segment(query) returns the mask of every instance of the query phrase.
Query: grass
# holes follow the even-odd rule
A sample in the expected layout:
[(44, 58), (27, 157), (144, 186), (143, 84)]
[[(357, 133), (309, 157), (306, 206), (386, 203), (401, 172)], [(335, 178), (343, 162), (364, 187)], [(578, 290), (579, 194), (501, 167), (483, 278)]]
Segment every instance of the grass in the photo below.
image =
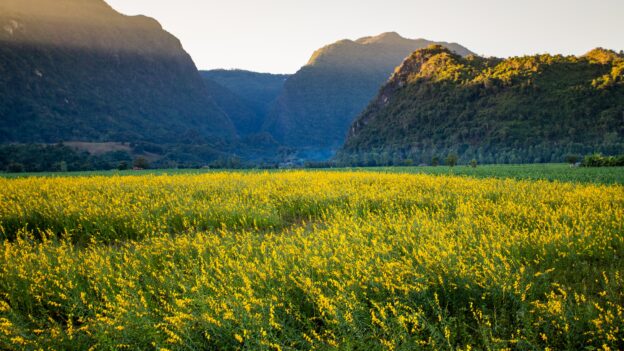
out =
[(624, 260), (624, 186), (618, 185), (408, 174), (413, 168), (370, 171), (211, 172), (202, 174), (46, 177), (0, 179), (0, 349), (15, 349), (294, 350), (614, 350), (624, 349)]
[(505, 179), (505, 178), (523, 180), (543, 180), (588, 183), (609, 184), (624, 184), (624, 167), (600, 167), (596, 168), (580, 167), (571, 167), (566, 164), (529, 164), (527, 165), (481, 165), (475, 168), (464, 166), (450, 167), (446, 166), (430, 167), (401, 167), (379, 168), (380, 171), (407, 173), (416, 173), (436, 175), (449, 175), (466, 176), (478, 178), (487, 178), (491, 177)]
[[(342, 168), (326, 169), (326, 171), (357, 171), (395, 173), (412, 173), (438, 175), (465, 176), (479, 178), (491, 178), (527, 180), (541, 180), (572, 182), (606, 184), (624, 184), (624, 167), (607, 167), (601, 168), (571, 167), (566, 164), (528, 164), (524, 165), (481, 165), (475, 168), (464, 166), (450, 167), (446, 166), (404, 167), (351, 168)], [(157, 175), (196, 174), (203, 174), (219, 172), (223, 170), (197, 169), (160, 169), (154, 170), (132, 171), (134, 170), (120, 171), (114, 170), (110, 171), (39, 173), (0, 173), (0, 177), (11, 178), (36, 177), (99, 176)], [(252, 170), (229, 171), (236, 172), (249, 173), (266, 172), (266, 170)], [(283, 170), (271, 170), (271, 172), (283, 172)]]

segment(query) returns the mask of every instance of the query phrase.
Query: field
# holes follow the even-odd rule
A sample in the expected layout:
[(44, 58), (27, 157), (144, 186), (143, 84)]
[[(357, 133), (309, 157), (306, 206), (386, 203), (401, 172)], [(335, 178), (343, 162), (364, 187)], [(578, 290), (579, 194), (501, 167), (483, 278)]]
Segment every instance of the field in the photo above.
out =
[[(413, 173), (439, 175), (464, 176), (478, 178), (493, 178), (527, 180), (544, 180), (588, 183), (611, 184), (624, 184), (624, 167), (587, 168), (583, 167), (575, 168), (565, 164), (526, 164), (524, 165), (481, 165), (475, 168), (465, 166), (449, 167), (444, 166), (394, 167), (360, 168), (341, 168), (327, 169), (326, 171), (340, 172), (369, 171), (388, 173)], [(105, 171), (58, 173), (0, 173), (0, 177), (12, 178), (33, 177), (97, 176), (136, 175), (142, 175), (149, 174), (153, 175), (200, 174), (219, 172), (214, 170), (204, 169), (167, 169), (169, 170), (121, 171)], [(253, 172), (266, 172), (255, 170), (240, 170), (236, 172), (248, 173)], [(275, 169), (270, 172), (281, 172)]]
[(84, 350), (89, 349), (224, 350), (624, 350), (624, 188), (621, 172), (610, 170), (583, 170), (551, 165), (543, 169), (527, 167), (513, 172), (512, 166), (445, 169), (441, 167), (368, 170), (249, 172), (210, 172), (170, 174), (84, 174), (71, 176), (0, 178), (0, 349)]

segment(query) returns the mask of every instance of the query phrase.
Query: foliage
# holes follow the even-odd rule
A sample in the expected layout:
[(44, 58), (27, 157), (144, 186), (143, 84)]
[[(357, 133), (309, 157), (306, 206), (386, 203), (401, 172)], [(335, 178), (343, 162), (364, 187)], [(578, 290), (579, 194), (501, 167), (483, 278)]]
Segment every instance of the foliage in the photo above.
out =
[(85, 152), (81, 152), (62, 144), (49, 145), (29, 144), (24, 145), (6, 145), (0, 146), (0, 171), (17, 172), (39, 172), (54, 171), (61, 172), (87, 170), (103, 170), (116, 168), (120, 162), (127, 162), (131, 160), (130, 156), (127, 152), (121, 151), (108, 152), (100, 155), (91, 155)]
[(446, 165), (453, 167), (457, 165), (458, 160), (458, 156), (455, 154), (449, 154), (445, 160)]
[[(586, 154), (597, 151), (607, 154), (620, 154), (624, 152), (624, 84), (616, 82), (605, 86), (591, 83), (596, 79), (610, 73), (623, 60), (621, 54), (597, 48), (585, 57), (540, 55), (505, 59), (471, 57), (463, 58), (439, 46), (434, 46), (416, 52), (406, 60), (361, 116), (353, 124), (350, 135), (338, 159), (348, 163), (350, 158), (361, 159), (368, 155), (387, 153), (416, 163), (429, 162), (434, 155), (456, 152), (463, 164), (474, 158), (483, 163), (525, 163), (560, 162), (568, 154)], [(599, 61), (595, 58), (599, 54), (605, 56)]]
[(125, 16), (116, 12), (102, 0), (59, 0), (54, 2), (38, 1), (36, 5), (31, 1), (5, 1), (0, 4), (0, 29), (12, 25), (13, 30), (0, 30), (0, 39), (0, 143), (15, 142), (54, 143), (64, 141), (148, 141), (161, 143), (208, 142), (213, 138), (234, 138), (234, 129), (231, 122), (211, 101), (196, 67), (177, 39), (163, 30), (155, 20), (140, 16)]
[(122, 161), (118, 164), (117, 169), (117, 170), (122, 171), (127, 170), (129, 169), (129, 165), (127, 161)]
[(355, 168), (359, 170), (394, 173), (398, 173), (463, 176), (475, 178), (492, 178), (526, 180), (543, 180), (565, 182), (602, 184), (624, 184), (624, 167), (594, 168), (596, 167), (571, 167), (566, 164), (532, 164), (528, 165), (480, 165), (476, 168), (468, 167), (430, 166), (408, 167), (399, 167)]
[[(419, 166), (415, 167), (411, 165), (386, 167), (347, 168), (341, 167), (334, 163), (306, 162), (305, 166), (315, 172), (318, 167), (325, 166), (324, 172), (377, 172), (394, 174), (398, 173), (461, 176), (476, 178), (491, 178), (525, 180), (541, 180), (580, 183), (607, 184), (624, 184), (624, 167), (584, 167), (572, 168), (565, 164), (499, 165), (482, 165), (477, 168), (467, 167), (429, 166)], [(66, 173), (53, 172), (43, 173), (0, 173), (0, 177), (10, 178), (29, 177), (51, 177), (116, 176), (157, 175), (196, 175), (208, 173), (221, 172), (224, 167), (203, 167), (199, 168), (189, 168), (134, 170), (121, 171), (117, 170), (72, 172)], [(282, 173), (277, 164), (265, 164), (252, 167), (241, 167), (237, 170), (228, 169), (228, 172), (253, 173), (262, 172), (273, 172)]]
[(216, 173), (200, 175), (0, 179), (0, 221), (3, 238), (0, 244), (0, 349), (118, 349), (123, 348), (253, 350), (319, 349), (418, 350), (549, 349), (621, 349), (623, 337), (623, 261), (618, 258), (624, 249), (624, 192), (621, 185), (605, 186), (558, 183), (361, 172), (289, 172), (281, 173)]
[(258, 73), (241, 70), (219, 70), (199, 71), (206, 82), (217, 105), (225, 111), (235, 124), (238, 133), (242, 136), (260, 132), (269, 111), (271, 105), (281, 92), (286, 81), (291, 75), (279, 74)]
[(149, 161), (144, 157), (138, 156), (140, 157), (135, 158), (133, 162), (133, 166), (134, 168), (143, 169), (149, 169), (150, 167)]
[[(342, 40), (317, 50), (312, 56), (308, 64), (287, 80), (281, 93), (273, 105), (265, 125), (265, 130), (269, 132), (280, 142), (288, 146), (303, 147), (317, 147), (326, 150), (335, 150), (343, 144), (350, 125), (375, 95), (379, 88), (388, 78), (396, 67), (414, 50), (425, 47), (433, 42), (422, 39), (412, 40), (400, 37), (397, 33), (385, 33), (378, 36), (362, 38), (355, 41)], [(470, 54), (467, 49), (457, 44), (441, 43), (463, 54)]]
[(565, 156), (565, 162), (571, 164), (576, 164), (581, 159), (579, 155), (573, 154), (569, 154)]
[(604, 156), (598, 153), (597, 154), (589, 155), (583, 159), (582, 166), (587, 167), (620, 167), (624, 166), (624, 155), (614, 156)]

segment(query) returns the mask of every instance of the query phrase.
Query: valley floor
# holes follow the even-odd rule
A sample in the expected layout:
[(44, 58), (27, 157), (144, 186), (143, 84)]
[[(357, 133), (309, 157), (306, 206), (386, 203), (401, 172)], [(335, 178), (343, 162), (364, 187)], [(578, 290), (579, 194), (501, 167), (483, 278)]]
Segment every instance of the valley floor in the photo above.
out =
[[(161, 171), (113, 173), (44, 177), (0, 178), (0, 349), (309, 350), (611, 350), (624, 349), (624, 186), (617, 169), (574, 169), (561, 165), (507, 166), (412, 168), (362, 170), (246, 172)], [(505, 179), (512, 178), (542, 178), (556, 181)]]
[[(624, 167), (598, 167), (594, 168), (582, 167), (572, 167), (567, 164), (524, 164), (520, 165), (480, 165), (474, 168), (465, 165), (453, 167), (444, 166), (392, 167), (354, 168), (308, 169), (306, 171), (316, 172), (321, 171), (345, 172), (360, 171), (368, 172), (403, 173), (460, 176), (467, 176), (477, 178), (492, 178), (526, 180), (541, 180), (607, 184), (624, 184)], [(96, 176), (158, 175), (201, 174), (220, 172), (225, 170), (211, 169), (154, 169), (156, 170), (133, 171), (134, 170), (121, 171), (65, 172), (29, 173), (0, 173), (0, 177), (11, 178), (34, 177)], [(248, 169), (246, 170), (228, 170), (229, 172), (246, 173), (270, 172), (272, 173), (288, 171), (289, 170), (264, 170)]]

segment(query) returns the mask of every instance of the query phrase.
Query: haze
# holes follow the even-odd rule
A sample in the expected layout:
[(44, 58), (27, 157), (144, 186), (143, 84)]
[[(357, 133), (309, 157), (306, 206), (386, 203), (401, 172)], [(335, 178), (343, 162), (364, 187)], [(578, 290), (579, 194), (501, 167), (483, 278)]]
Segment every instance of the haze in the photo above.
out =
[(622, 18), (624, 14), (624, 2), (620, 0), (581, 1), (577, 0), (530, 0), (526, 1), (496, 0), (465, 1), (459, 0), (425, 1), (388, 0), (384, 1), (360, 0), (327, 0), (305, 1), (281, 0), (250, 0), (208, 1), (186, 0), (169, 1), (163, 0), (106, 0), (118, 11), (130, 15), (143, 14), (156, 18), (164, 28), (179, 38), (200, 69), (227, 68), (239, 68), (263, 72), (293, 73), (305, 64), (314, 50), (329, 43), (345, 38), (355, 39), (388, 31), (396, 31), (405, 37), (457, 42), (482, 55), (504, 57), (538, 53), (582, 54), (597, 46), (618, 50), (624, 49)]

